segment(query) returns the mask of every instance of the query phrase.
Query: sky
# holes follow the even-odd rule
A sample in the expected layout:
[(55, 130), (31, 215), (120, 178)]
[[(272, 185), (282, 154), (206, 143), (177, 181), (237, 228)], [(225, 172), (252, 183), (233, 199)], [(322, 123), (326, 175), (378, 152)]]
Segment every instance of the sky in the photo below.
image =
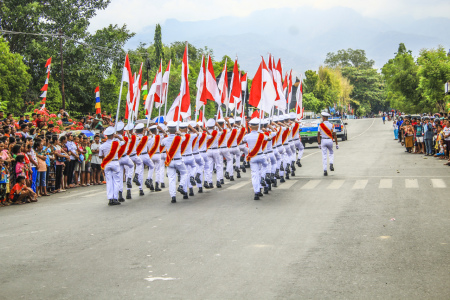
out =
[(255, 11), (274, 8), (296, 8), (304, 6), (309, 6), (320, 9), (327, 9), (338, 6), (351, 8), (364, 16), (376, 18), (381, 20), (396, 17), (410, 17), (416, 19), (431, 17), (448, 17), (450, 10), (450, 0), (444, 0), (327, 0), (211, 0), (113, 0), (106, 10), (98, 12), (97, 16), (92, 19), (90, 30), (94, 31), (107, 26), (112, 23), (121, 25), (126, 24), (131, 31), (138, 32), (148, 26), (163, 22), (168, 19), (176, 19), (182, 21), (188, 21), (209, 20), (227, 16), (235, 16), (244, 17)]

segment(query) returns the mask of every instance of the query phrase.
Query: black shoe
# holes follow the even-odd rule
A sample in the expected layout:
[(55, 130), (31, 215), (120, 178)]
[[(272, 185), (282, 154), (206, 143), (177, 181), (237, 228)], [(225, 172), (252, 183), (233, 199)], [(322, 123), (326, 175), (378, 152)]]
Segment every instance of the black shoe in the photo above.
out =
[(277, 187), (277, 182), (275, 179), (272, 183), (273, 188), (274, 187)]
[(159, 189), (159, 184), (157, 181), (155, 184), (155, 192), (161, 191), (160, 187)]
[(298, 167), (302, 167), (302, 165), (300, 159), (297, 160), (297, 165)]
[(209, 187), (210, 189), (214, 188), (213, 184), (211, 183), (209, 183)]
[(265, 187), (264, 190), (264, 194), (269, 194), (269, 190), (268, 187)]
[(199, 173), (197, 173), (195, 177), (195, 181), (199, 184), (201, 184), (201, 179), (200, 178), (201, 174)]
[(142, 196), (144, 195), (144, 191), (142, 190), (140, 190), (139, 195)]
[(234, 181), (234, 177), (232, 176), (230, 176), (229, 180), (232, 181)]
[(259, 192), (258, 195), (259, 197), (263, 197), (263, 193)]
[(161, 183), (161, 188), (165, 188), (165, 183)]
[(221, 179), (220, 182), (222, 184), (224, 184), (224, 179)]
[(120, 202), (124, 202), (125, 200), (123, 197), (122, 192), (119, 191), (118, 201)]
[(214, 167), (213, 172), (216, 173), (216, 169)]
[(198, 193), (203, 193), (203, 188), (201, 187), (199, 187)]
[(121, 204), (118, 200), (114, 199), (110, 199), (108, 205), (111, 206), (117, 205), (121, 205)]
[(222, 188), (222, 186), (220, 182), (221, 181), (217, 181), (216, 186), (218, 188)]
[(134, 183), (138, 186), (140, 186), (139, 177), (138, 179), (138, 174), (135, 174), (135, 176), (133, 180)]
[(127, 188), (132, 188), (131, 178), (128, 178), (127, 181), (126, 186), (127, 184)]
[(328, 175), (327, 171), (324, 171), (324, 176), (328, 176)]
[(295, 176), (295, 172), (293, 170), (291, 173), (291, 176), (295, 177), (293, 176)]
[(189, 196), (194, 196), (193, 188), (189, 188)]
[(283, 183), (285, 182), (285, 180), (283, 176), (280, 177), (280, 182)]
[(171, 203), (176, 203), (177, 201), (176, 202), (176, 197), (172, 197)]
[(150, 188), (150, 181), (148, 178), (145, 182), (145, 186), (148, 188)]
[(285, 179), (288, 180), (290, 179), (289, 174), (290, 173), (286, 173), (285, 175)]
[(131, 190), (127, 190), (126, 200), (127, 199), (132, 199), (131, 194)]
[(225, 172), (225, 178), (228, 179), (230, 178), (230, 176), (228, 172)]
[(150, 187), (149, 187), (151, 191), (154, 191), (155, 189), (153, 185), (153, 182), (151, 178), (150, 181)]
[(179, 174), (178, 177), (178, 183), (179, 183), (181, 178)]
[(330, 171), (334, 171), (334, 167), (333, 164), (330, 164)]
[(207, 182), (205, 181), (203, 186), (207, 189), (209, 189), (209, 186)]
[(188, 195), (186, 193), (184, 196), (183, 194), (183, 199), (189, 199)]
[(246, 173), (246, 170), (245, 165), (242, 165), (241, 168), (242, 172)]
[(196, 182), (193, 176), (192, 177), (191, 175), (190, 180), (191, 185), (195, 186), (196, 184)]
[(256, 193), (254, 196), (254, 200), (260, 200), (259, 195)]
[(177, 189), (177, 191), (181, 193), (183, 195), (185, 195), (186, 194), (182, 185), (179, 185)]
[(291, 164), (291, 171), (296, 171), (296, 169), (293, 161)]
[(260, 183), (262, 187), (266, 187), (267, 186), (265, 181), (264, 178), (261, 178), (261, 179)]
[(236, 176), (238, 179), (241, 178), (240, 172), (237, 172), (237, 176)]

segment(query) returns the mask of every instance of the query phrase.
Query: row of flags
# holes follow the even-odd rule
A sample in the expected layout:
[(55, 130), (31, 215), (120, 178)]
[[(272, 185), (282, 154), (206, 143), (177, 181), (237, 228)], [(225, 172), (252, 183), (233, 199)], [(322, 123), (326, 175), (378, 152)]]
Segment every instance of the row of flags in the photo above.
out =
[(40, 109), (41, 111), (45, 109), (45, 105), (47, 96), (48, 87), (50, 75), (51, 66), (51, 62), (52, 58), (51, 57), (46, 61), (45, 68), (47, 68), (47, 76), (44, 85), (41, 89), (42, 93), (43, 92), (40, 97), (40, 98), (44, 98), (41, 101), (42, 106)]

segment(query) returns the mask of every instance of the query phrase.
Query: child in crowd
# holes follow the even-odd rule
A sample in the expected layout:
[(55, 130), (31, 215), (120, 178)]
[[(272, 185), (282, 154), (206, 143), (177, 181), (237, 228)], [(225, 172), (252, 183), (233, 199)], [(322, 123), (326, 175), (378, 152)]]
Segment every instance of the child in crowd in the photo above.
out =
[(100, 136), (99, 135), (95, 135), (94, 140), (90, 148), (92, 153), (91, 164), (91, 165), (93, 172), (93, 184), (96, 185), (100, 184), (100, 179), (101, 169), (100, 164), (101, 166), (101, 160), (99, 157), (100, 140)]
[(10, 200), (14, 206), (15, 203), (15, 205), (32, 202), (38, 202), (36, 193), (33, 192), (31, 188), (27, 187), (25, 183), (25, 177), (21, 176), (20, 175), (17, 179), (16, 183), (12, 189), (11, 188), (10, 196)]
[(43, 145), (42, 141), (36, 141), (33, 147), (36, 153), (37, 158), (38, 162), (37, 171), (38, 171), (37, 180), (37, 194), (41, 196), (49, 196), (49, 194), (47, 194), (46, 187), (46, 170), (47, 172), (46, 157), (47, 159), (46, 153), (43, 149)]
[(89, 138), (86, 136), (84, 136), (83, 139), (83, 146), (85, 151), (84, 158), (85, 156), (84, 164), (85, 162), (84, 175), (84, 181), (87, 186), (90, 186), (91, 180), (91, 175), (90, 177), (91, 171), (91, 164), (92, 152), (90, 147)]
[(8, 171), (7, 164), (4, 160), (0, 159), (0, 206), (5, 206), (9, 205), (9, 202), (6, 196), (7, 192), (8, 177), (9, 173)]

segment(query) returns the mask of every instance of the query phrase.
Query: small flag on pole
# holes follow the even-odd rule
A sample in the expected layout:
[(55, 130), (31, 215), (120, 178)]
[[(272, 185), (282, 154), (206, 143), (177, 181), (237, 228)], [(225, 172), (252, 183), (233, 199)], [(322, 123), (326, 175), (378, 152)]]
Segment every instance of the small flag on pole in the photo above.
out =
[(144, 102), (147, 98), (148, 92), (148, 84), (147, 80), (144, 84), (143, 88), (142, 86), (142, 92)]
[(100, 95), (99, 86), (97, 86), (95, 90), (96, 103), (95, 106), (96, 110), (96, 114), (101, 114), (101, 110)]

